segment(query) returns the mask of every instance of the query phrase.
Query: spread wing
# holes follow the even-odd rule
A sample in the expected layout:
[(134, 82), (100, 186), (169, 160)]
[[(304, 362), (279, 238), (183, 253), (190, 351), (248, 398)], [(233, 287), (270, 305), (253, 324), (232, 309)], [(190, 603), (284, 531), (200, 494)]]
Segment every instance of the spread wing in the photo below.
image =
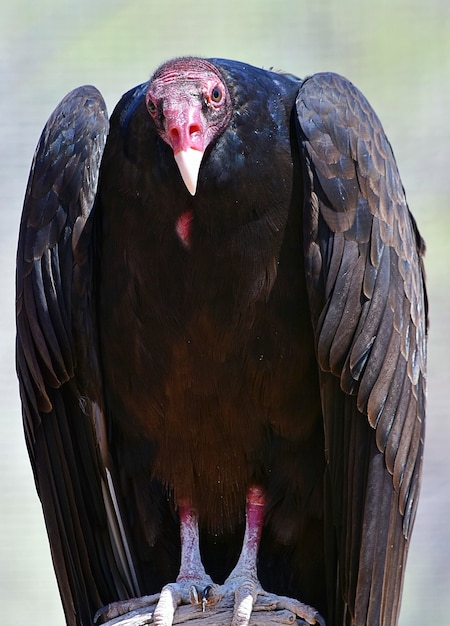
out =
[(328, 574), (328, 590), (336, 624), (395, 625), (397, 620), (408, 542), (416, 510), (420, 482), (423, 448), (425, 399), (426, 329), (427, 307), (421, 256), (424, 246), (408, 208), (391, 147), (376, 115), (362, 94), (343, 77), (328, 73), (315, 75), (303, 82), (297, 100), (297, 134), (304, 161), (305, 201), (305, 254), (308, 289), (319, 364), (327, 459), (326, 489), (327, 557), (332, 565)]
[(130, 569), (111, 482), (102, 419), (102, 395), (96, 345), (95, 316), (92, 277), (92, 232), (90, 216), (95, 197), (100, 162), (108, 130), (108, 122), (105, 105), (98, 91), (92, 87), (82, 87), (67, 95), (53, 113), (43, 131), (33, 161), (25, 199), (19, 237), (17, 260), (17, 363), (26, 440), (43, 509), (56, 573), (68, 624), (91, 624), (94, 612), (109, 600), (137, 590)]

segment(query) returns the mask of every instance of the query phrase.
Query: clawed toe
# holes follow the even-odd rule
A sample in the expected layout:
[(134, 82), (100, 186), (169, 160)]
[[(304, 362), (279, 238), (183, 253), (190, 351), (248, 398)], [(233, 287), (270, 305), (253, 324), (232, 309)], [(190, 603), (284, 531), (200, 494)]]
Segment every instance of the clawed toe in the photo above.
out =
[(115, 602), (107, 605), (99, 609), (95, 615), (93, 620), (94, 624), (107, 625), (109, 621), (135, 611), (139, 611), (142, 609), (149, 609), (159, 601), (160, 594), (156, 594), (133, 598), (128, 600)]
[(178, 583), (170, 583), (164, 587), (159, 594), (135, 598), (128, 600), (115, 602), (107, 605), (98, 610), (94, 618), (94, 624), (100, 624), (104, 626), (112, 626), (125, 620), (128, 625), (128, 619), (131, 623), (140, 625), (152, 623), (158, 626), (172, 626), (175, 612), (179, 606), (191, 604), (200, 607), (204, 612), (207, 605), (214, 604), (218, 600), (212, 598), (213, 585), (205, 585)]
[(248, 626), (253, 612), (267, 611), (282, 612), (289, 612), (292, 617), (296, 617), (301, 623), (322, 626), (326, 626), (323, 618), (315, 608), (305, 604), (296, 599), (277, 595), (265, 591), (254, 576), (239, 576), (231, 576), (222, 586), (214, 586), (209, 593), (207, 600), (207, 607), (216, 604), (222, 608), (226, 606), (233, 609), (233, 617), (230, 626)]
[[(326, 626), (325, 621), (316, 609), (295, 599), (266, 592), (252, 578), (221, 585), (180, 585), (176, 583), (167, 585), (160, 594), (136, 598), (107, 605), (98, 611), (94, 619), (94, 623), (109, 626), (126, 623), (140, 626), (152, 623), (158, 626), (172, 626), (176, 609), (183, 604), (194, 605), (203, 612), (216, 606), (220, 607), (220, 611), (229, 610), (233, 614), (231, 626), (248, 626), (253, 612), (270, 611), (282, 613), (284, 611), (297, 618), (303, 624)], [(189, 610), (186, 605), (183, 610)], [(193, 618), (192, 613), (189, 619)]]
[(262, 591), (261, 595), (262, 595), (268, 600), (273, 602), (278, 609), (284, 609), (292, 612), (299, 618), (312, 625), (326, 626), (325, 620), (315, 608), (305, 604), (296, 599), (283, 596), (280, 596)]
[(209, 604), (212, 596), (213, 584), (200, 584), (187, 581), (181, 582), (171, 583), (167, 585), (162, 589), (159, 600), (156, 606), (154, 613), (153, 621), (156, 626), (172, 626), (174, 615), (177, 608), (182, 605), (192, 604), (201, 607), (202, 611), (205, 611), (205, 607)]

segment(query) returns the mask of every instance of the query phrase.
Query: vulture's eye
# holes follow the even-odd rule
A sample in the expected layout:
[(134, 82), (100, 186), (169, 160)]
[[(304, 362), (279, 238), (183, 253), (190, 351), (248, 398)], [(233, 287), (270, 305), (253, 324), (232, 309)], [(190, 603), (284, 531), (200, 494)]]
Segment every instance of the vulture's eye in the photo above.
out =
[(221, 89), (218, 85), (214, 87), (211, 92), (211, 100), (216, 103), (219, 103), (222, 99), (222, 91)]
[(146, 102), (147, 108), (150, 114), (153, 116), (157, 113), (157, 107), (156, 105), (150, 97), (148, 97)]

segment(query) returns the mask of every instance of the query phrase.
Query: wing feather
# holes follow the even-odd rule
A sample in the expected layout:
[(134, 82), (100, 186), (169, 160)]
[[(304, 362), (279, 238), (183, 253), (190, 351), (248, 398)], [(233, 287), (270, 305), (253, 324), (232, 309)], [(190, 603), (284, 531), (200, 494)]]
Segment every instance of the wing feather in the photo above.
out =
[(328, 591), (334, 600), (335, 623), (392, 626), (397, 623), (405, 559), (418, 496), (422, 461), (425, 400), (426, 326), (427, 305), (421, 256), (424, 246), (409, 210), (391, 148), (378, 119), (365, 98), (345, 79), (334, 74), (316, 74), (302, 83), (297, 100), (297, 134), (304, 161), (305, 204), (304, 210), (305, 263), (312, 319), (316, 338), (328, 463), (327, 478), (331, 508), (326, 517), (336, 537), (337, 553), (334, 577), (336, 588)]
[(101, 378), (98, 365), (93, 288), (91, 211), (94, 205), (100, 164), (108, 130), (108, 122), (105, 105), (99, 92), (92, 87), (81, 87), (67, 95), (55, 110), (44, 129), (34, 157), (24, 203), (17, 255), (17, 365), (23, 409), (24, 429), (37, 487), (42, 504), (60, 591), (68, 624), (90, 624), (97, 609), (110, 600), (128, 596), (139, 591), (118, 509), (111, 504), (116, 498), (110, 472), (106, 468), (108, 457), (105, 438), (101, 436), (102, 402)]

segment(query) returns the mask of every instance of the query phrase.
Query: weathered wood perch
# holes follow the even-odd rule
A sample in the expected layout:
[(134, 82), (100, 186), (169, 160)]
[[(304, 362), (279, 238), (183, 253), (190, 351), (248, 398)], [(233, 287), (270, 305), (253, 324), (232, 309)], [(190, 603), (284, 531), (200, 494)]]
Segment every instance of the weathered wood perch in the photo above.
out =
[[(213, 607), (208, 607), (203, 613), (198, 606), (188, 605), (181, 606), (176, 610), (173, 623), (175, 625), (185, 624), (189, 626), (230, 626), (233, 613), (233, 603), (232, 598), (226, 597)], [(258, 599), (253, 609), (249, 626), (275, 626), (279, 625), (308, 626), (307, 622), (297, 618), (295, 614), (289, 610), (278, 608), (275, 603), (268, 604)], [(153, 623), (153, 613), (156, 602), (131, 611), (120, 616), (115, 617), (104, 623), (99, 619), (100, 626), (142, 626)]]

